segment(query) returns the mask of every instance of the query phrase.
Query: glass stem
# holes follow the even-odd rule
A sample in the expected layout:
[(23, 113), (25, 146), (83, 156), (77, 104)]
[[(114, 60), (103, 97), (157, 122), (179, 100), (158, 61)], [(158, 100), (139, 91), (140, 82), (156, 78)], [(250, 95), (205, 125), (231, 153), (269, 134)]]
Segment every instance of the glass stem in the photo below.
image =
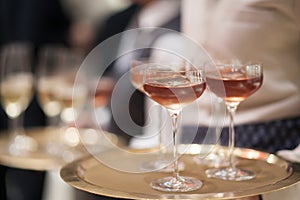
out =
[(163, 123), (162, 108), (159, 108), (158, 116), (159, 124), (159, 142), (160, 156), (160, 160), (165, 160), (165, 155), (166, 151), (164, 143), (164, 137), (162, 129)]
[(170, 111), (169, 110), (172, 122), (172, 127), (173, 151), (174, 166), (173, 177), (177, 180), (179, 180), (179, 176), (178, 161), (178, 151), (177, 147), (176, 136), (178, 132), (178, 118), (180, 111), (172, 111), (174, 110)]
[(235, 136), (234, 123), (234, 119), (235, 113), (237, 109), (237, 107), (239, 103), (228, 103), (227, 105), (227, 109), (229, 113), (230, 122), (229, 127), (229, 135), (228, 148), (228, 152), (229, 168), (234, 170), (235, 166), (233, 162), (234, 157), (233, 153), (235, 145)]
[(53, 126), (58, 126), (60, 121), (60, 116), (58, 115), (55, 116), (47, 117), (47, 122), (46, 122), (48, 127), (49, 125), (51, 128), (51, 126), (55, 127)]
[(20, 115), (14, 118), (10, 118), (9, 121), (9, 125), (10, 131), (12, 134), (12, 138), (16, 137), (18, 135), (23, 135), (24, 133), (22, 129), (23, 125), (23, 113), (20, 114)]

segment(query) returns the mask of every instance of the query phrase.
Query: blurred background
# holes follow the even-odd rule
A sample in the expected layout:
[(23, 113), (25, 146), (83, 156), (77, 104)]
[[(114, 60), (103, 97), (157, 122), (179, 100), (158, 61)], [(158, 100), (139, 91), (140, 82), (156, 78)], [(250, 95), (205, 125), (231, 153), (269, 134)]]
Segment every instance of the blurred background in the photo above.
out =
[[(105, 19), (114, 13), (125, 8), (132, 3), (128, 0), (52, 0), (0, 0), (0, 49), (6, 45), (18, 43), (25, 43), (30, 44), (32, 52), (31, 65), (31, 72), (36, 73), (38, 64), (38, 56), (40, 51), (44, 46), (55, 45), (80, 52), (84, 56), (99, 42), (98, 35), (101, 33)], [(14, 200), (36, 200), (45, 199), (44, 191), (46, 171), (23, 170), (0, 165), (0, 199), (3, 200), (9, 199)], [(36, 92), (34, 92), (33, 97), (28, 106), (24, 112), (24, 128), (47, 126), (47, 119), (38, 102)], [(2, 106), (0, 107), (0, 129), (1, 133), (8, 129), (9, 119)], [(64, 197), (68, 200), (68, 195)]]

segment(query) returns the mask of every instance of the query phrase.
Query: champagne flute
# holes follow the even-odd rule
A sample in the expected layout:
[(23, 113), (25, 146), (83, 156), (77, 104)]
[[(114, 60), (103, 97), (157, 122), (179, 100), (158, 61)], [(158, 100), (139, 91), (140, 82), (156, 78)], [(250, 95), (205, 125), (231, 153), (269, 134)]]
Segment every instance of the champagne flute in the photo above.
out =
[(229, 164), (227, 167), (219, 168), (213, 168), (206, 171), (206, 176), (225, 180), (238, 181), (253, 179), (255, 176), (255, 172), (249, 170), (241, 169), (235, 166), (233, 161), (234, 157), (233, 153), (235, 144), (234, 141), (235, 137), (234, 124), (234, 116), (237, 109), (240, 103), (253, 94), (261, 87), (263, 80), (263, 74), (262, 65), (259, 63), (242, 63), (237, 60), (227, 61), (229, 62), (224, 61), (220, 63), (211, 63), (207, 65), (206, 74), (206, 78), (207, 84), (211, 91), (221, 98), (225, 101), (230, 120), (229, 129), (228, 156), (228, 160)]
[(199, 189), (202, 185), (201, 181), (193, 177), (180, 176), (178, 168), (178, 159), (179, 155), (177, 147), (176, 136), (179, 130), (178, 123), (178, 118), (181, 112), (182, 108), (200, 97), (204, 91), (206, 86), (204, 79), (204, 75), (202, 70), (197, 69), (186, 62), (183, 66), (175, 67), (170, 65), (154, 64), (148, 67), (144, 70), (143, 87), (145, 94), (168, 110), (172, 123), (173, 153), (173, 160), (174, 164), (173, 175), (155, 180), (151, 182), (151, 187), (157, 190), (169, 192), (185, 192)]
[(26, 135), (23, 129), (23, 114), (30, 102), (32, 98), (33, 94), (33, 75), (31, 71), (31, 48), (30, 44), (24, 43), (14, 43), (3, 46), (1, 53), (1, 69), (0, 90), (1, 102), (4, 109), (9, 119), (9, 125), (11, 137), (11, 142), (8, 149), (9, 153), (14, 154), (25, 154), (29, 152), (34, 151), (38, 148), (37, 142), (32, 138)]
[[(41, 49), (39, 56), (39, 63), (37, 73), (37, 84), (38, 100), (42, 108), (45, 113), (49, 118), (54, 117), (59, 115), (60, 119), (64, 124), (68, 124), (73, 123), (77, 115), (76, 110), (73, 109), (78, 105), (82, 105), (88, 93), (87, 89), (84, 84), (78, 85), (79, 89), (73, 94), (73, 87), (76, 76), (77, 70), (79, 69), (80, 65), (83, 60), (83, 56), (80, 52), (76, 52), (61, 46), (47, 46)], [(74, 105), (73, 107), (72, 102)]]
[(63, 77), (57, 76), (59, 73), (58, 69), (63, 68), (65, 57), (65, 49), (61, 46), (45, 46), (40, 50), (39, 55), (39, 59), (36, 76), (37, 74), (37, 95), (38, 101), (43, 111), (47, 117), (47, 125), (53, 127), (58, 125), (60, 121), (59, 116), (61, 112), (62, 108), (60, 101), (56, 97), (56, 91), (60, 84), (60, 83), (64, 81)]
[(55, 138), (46, 145), (46, 151), (51, 154), (59, 157), (64, 156), (60, 152), (65, 152), (70, 158), (65, 159), (72, 160), (75, 155), (70, 152), (75, 151), (72, 147), (76, 146), (79, 142), (79, 138), (75, 129), (70, 127), (74, 126), (74, 120), (78, 117), (75, 108), (80, 108), (80, 105), (83, 105), (88, 92), (84, 84), (76, 86), (79, 88), (73, 93), (73, 87), (77, 71), (80, 66), (83, 56), (79, 53), (61, 46), (46, 46), (41, 49), (39, 56), (39, 63), (37, 73), (37, 94), (38, 100), (44, 112), (47, 116), (49, 120), (47, 125), (54, 127), (59, 127), (61, 133), (59, 139)]

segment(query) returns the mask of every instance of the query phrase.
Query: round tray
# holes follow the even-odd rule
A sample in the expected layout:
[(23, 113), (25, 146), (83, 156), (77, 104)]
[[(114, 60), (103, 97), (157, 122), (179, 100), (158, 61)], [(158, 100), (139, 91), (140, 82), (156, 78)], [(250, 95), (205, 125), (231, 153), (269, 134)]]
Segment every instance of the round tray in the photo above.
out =
[[(122, 172), (111, 168), (100, 162), (94, 157), (87, 157), (73, 162), (63, 167), (61, 171), (61, 176), (65, 182), (76, 188), (90, 193), (117, 198), (134, 199), (232, 199), (256, 195), (270, 192), (282, 189), (294, 184), (300, 180), (300, 168), (294, 166), (288, 162), (274, 155), (250, 149), (236, 148), (234, 153), (237, 157), (238, 162), (238, 166), (247, 169), (252, 170), (256, 172), (256, 177), (251, 180), (235, 182), (206, 178), (204, 171), (208, 168), (203, 165), (198, 164), (194, 161), (195, 156), (204, 148), (200, 145), (193, 144), (180, 159), (186, 164), (186, 169), (179, 174), (196, 177), (203, 182), (203, 186), (194, 192), (178, 193), (161, 192), (152, 189), (149, 185), (152, 180), (169, 175), (164, 172), (130, 173)], [(124, 156), (119, 153), (119, 157), (114, 151), (108, 151), (104, 153), (107, 157), (112, 156), (116, 158), (115, 161)], [(135, 163), (132, 159), (129, 161), (132, 165), (140, 163), (140, 160)], [(147, 155), (142, 156), (147, 160)]]
[[(76, 158), (83, 157), (89, 154), (87, 150), (92, 145), (96, 146), (99, 151), (107, 150), (110, 145), (104, 142), (103, 138), (104, 134), (114, 145), (121, 145), (122, 143), (120, 139), (112, 133), (104, 132), (101, 134), (96, 133), (94, 129), (74, 129), (65, 130), (55, 127), (39, 127), (25, 130), (26, 135), (30, 136), (38, 143), (38, 150), (26, 153), (14, 154), (9, 153), (8, 149), (10, 142), (9, 134), (6, 132), (1, 133), (0, 142), (0, 164), (7, 166), (21, 169), (34, 170), (49, 170), (60, 167)], [(64, 144), (67, 148), (63, 149), (63, 151), (54, 151), (55, 147), (59, 147)], [(49, 145), (53, 145), (52, 153), (50, 153), (45, 149), (49, 149)], [(82, 144), (85, 140), (85, 146)], [(79, 132), (81, 136), (77, 136)]]

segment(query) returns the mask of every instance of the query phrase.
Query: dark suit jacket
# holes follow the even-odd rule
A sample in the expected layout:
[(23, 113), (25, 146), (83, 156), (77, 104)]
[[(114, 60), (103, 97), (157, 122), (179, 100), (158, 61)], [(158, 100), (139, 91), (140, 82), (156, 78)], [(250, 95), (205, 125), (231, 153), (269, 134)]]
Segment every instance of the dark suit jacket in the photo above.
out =
[[(98, 37), (97, 44), (98, 44), (112, 36), (127, 30), (129, 23), (131, 23), (135, 15), (139, 10), (139, 6), (134, 4), (126, 9), (120, 12), (114, 14), (106, 20)], [(135, 91), (131, 97), (130, 101), (129, 106), (129, 112), (133, 121), (138, 125), (142, 127), (145, 122), (144, 115), (144, 96), (140, 91)], [(119, 128), (114, 119), (113, 119), (110, 126), (109, 131), (121, 136), (127, 141), (132, 137)], [(170, 29), (178, 31), (180, 30), (180, 13), (177, 16), (162, 26), (160, 27)], [(117, 74), (115, 68), (114, 62), (112, 65), (108, 67), (107, 71), (107, 75), (112, 76), (116, 79), (120, 78), (120, 74)], [(136, 130), (132, 133), (134, 136), (137, 131), (140, 134), (142, 134), (142, 128), (140, 130)], [(131, 85), (129, 80), (127, 84)], [(127, 107), (128, 105), (123, 105)]]

